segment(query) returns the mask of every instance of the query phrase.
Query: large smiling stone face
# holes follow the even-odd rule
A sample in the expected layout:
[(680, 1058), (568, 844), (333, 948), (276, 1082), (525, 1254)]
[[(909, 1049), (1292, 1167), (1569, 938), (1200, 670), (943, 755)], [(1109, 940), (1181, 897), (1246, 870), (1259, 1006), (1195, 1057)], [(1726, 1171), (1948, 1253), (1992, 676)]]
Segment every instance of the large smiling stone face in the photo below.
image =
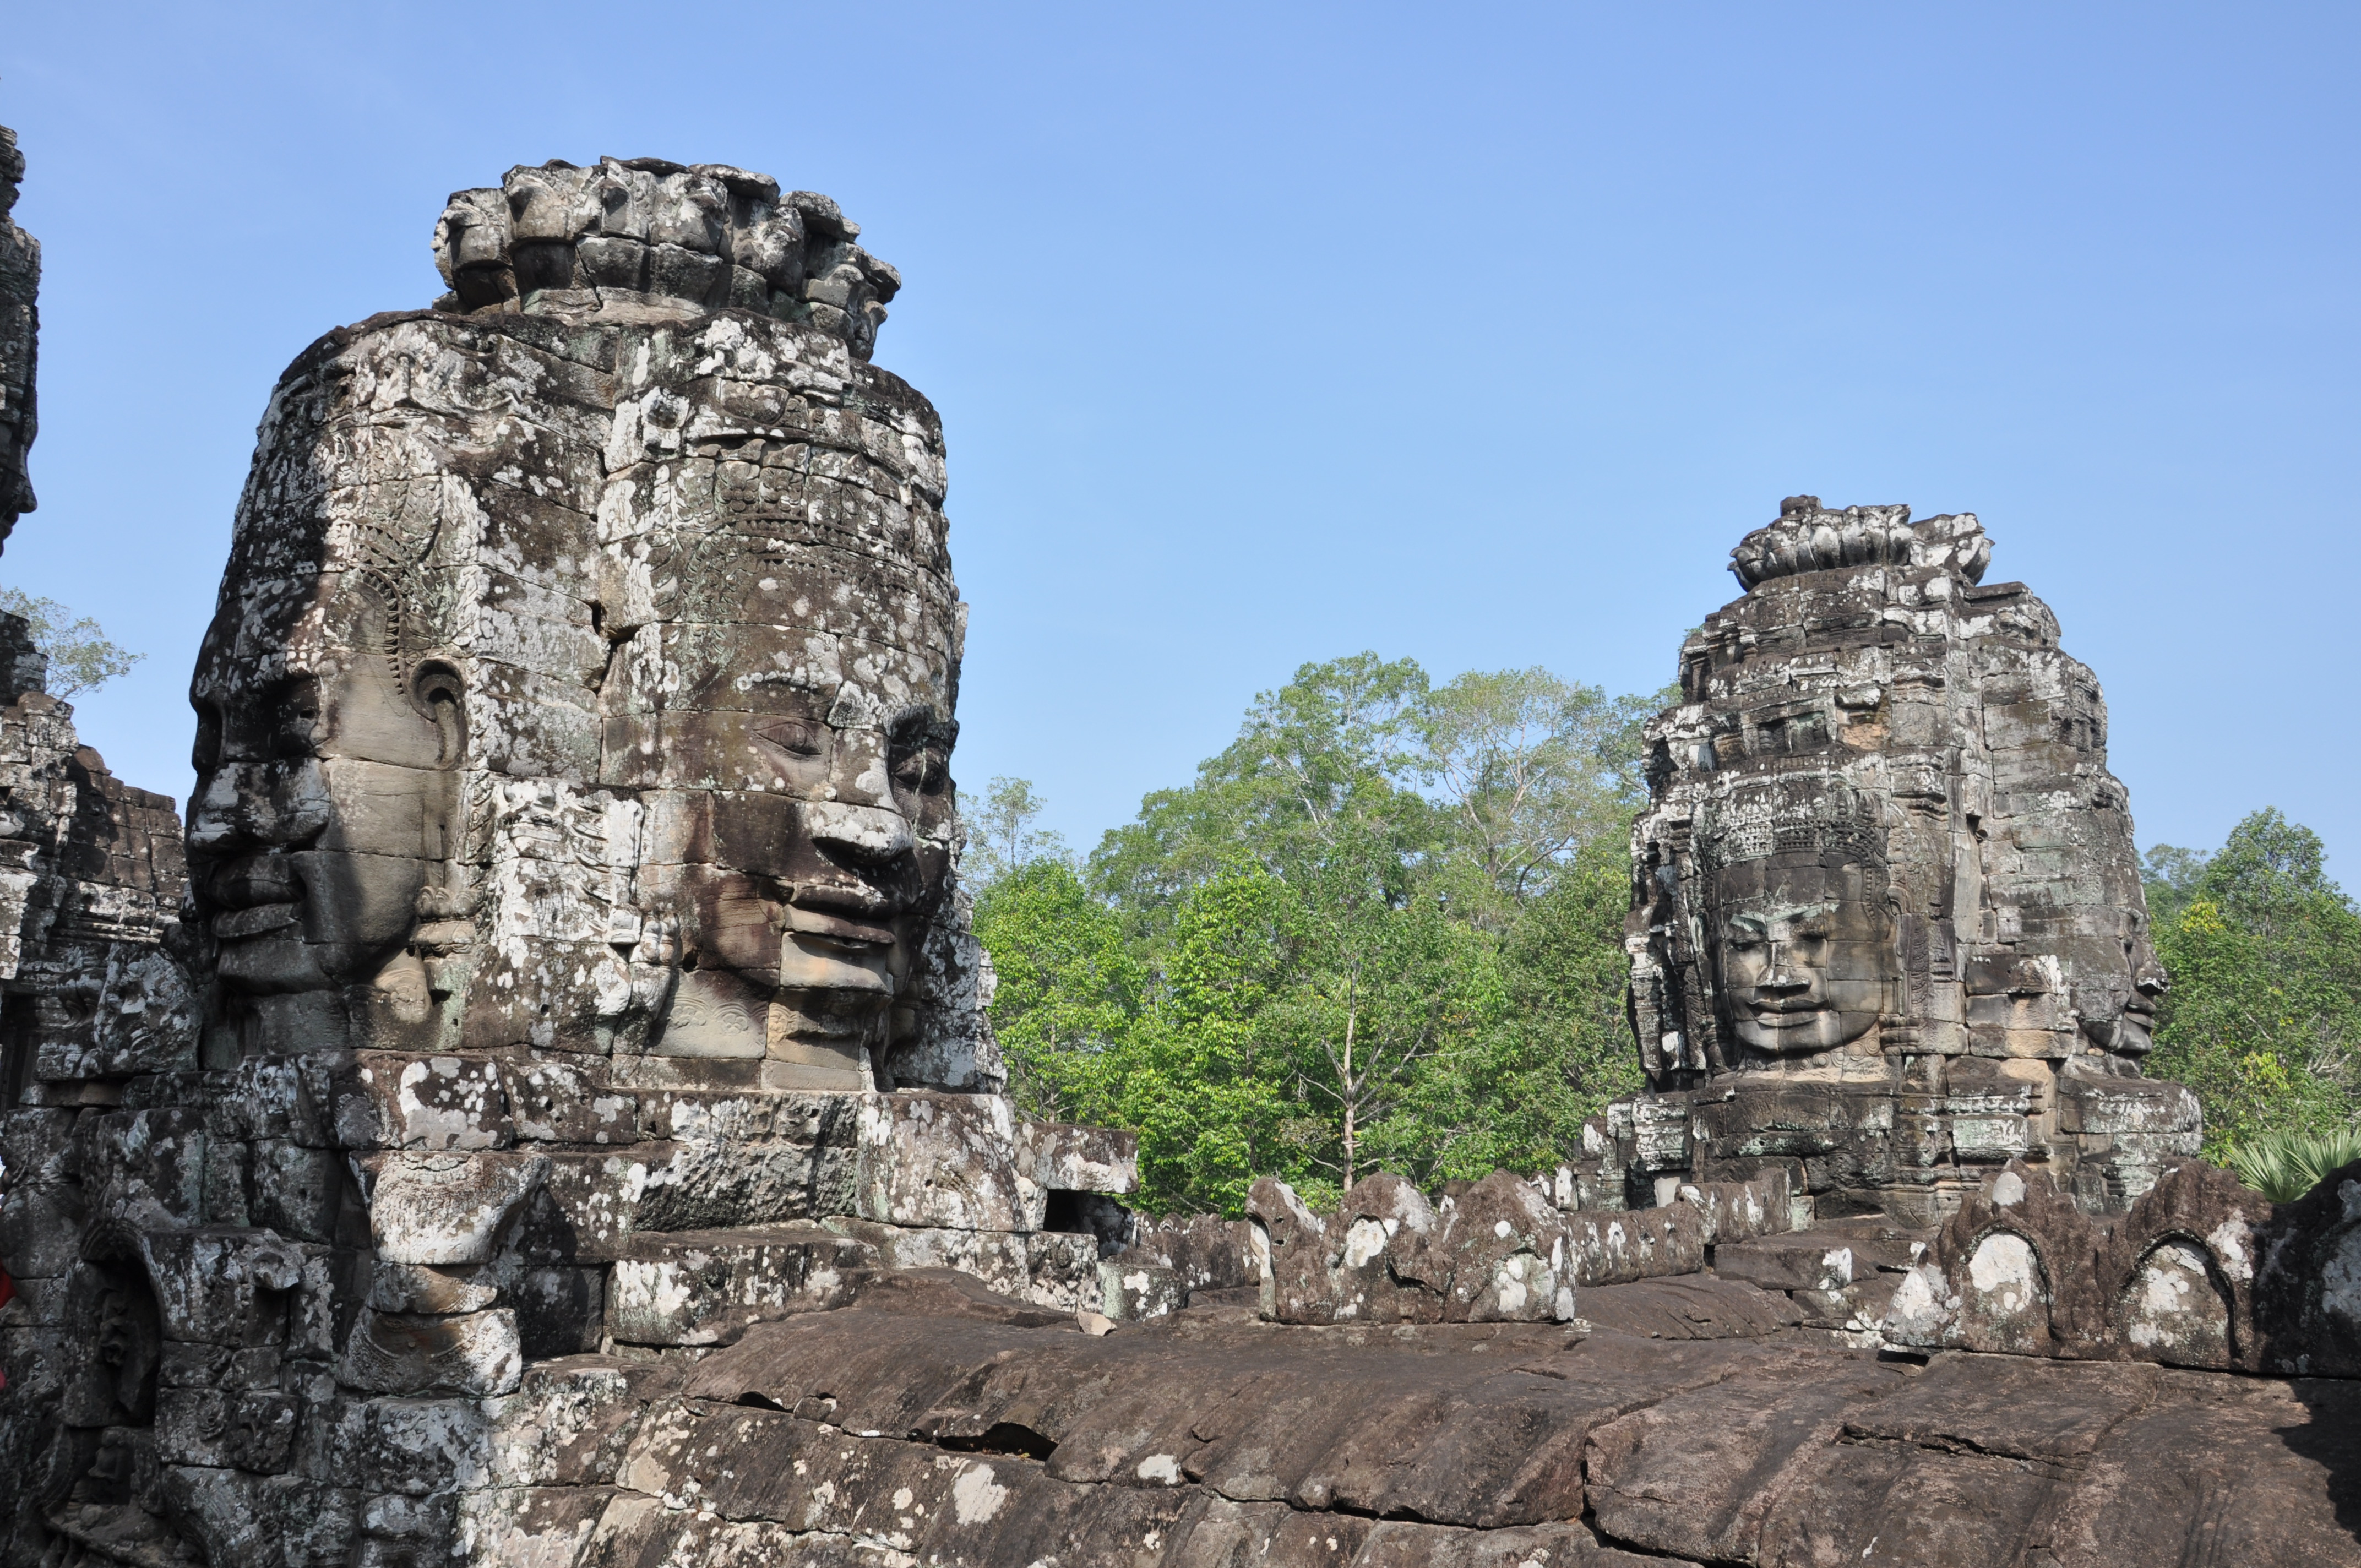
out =
[(905, 997), (919, 930), (940, 906), (950, 876), (954, 814), (949, 760), (955, 731), (923, 661), (886, 648), (858, 648), (851, 673), (842, 668), (843, 639), (818, 630), (795, 633), (802, 651), (778, 679), (737, 679), (750, 666), (734, 660), (707, 663), (719, 645), (775, 641), (769, 629), (667, 628), (650, 640), (677, 654), (694, 706), (664, 708), (626, 722), (625, 762), (649, 807), (659, 861), (645, 874), (680, 914), (683, 972), (657, 1054), (767, 1057), (785, 1065), (772, 1079), (810, 1087), (865, 1086), (872, 1058), (887, 1045), (896, 1000)]
[(814, 478), (814, 443), (730, 437), (690, 447), (632, 496), (653, 523), (631, 566), (646, 575), (654, 618), (632, 635), (608, 694), (607, 783), (634, 789), (651, 814), (646, 883), (679, 915), (681, 970), (664, 1027), (650, 1048), (662, 1055), (764, 1057), (766, 1081), (805, 1088), (865, 1087), (908, 1016), (915, 959), (949, 887), (956, 823), (950, 772), (958, 610), (927, 515), (877, 504), (883, 474), (830, 456), (860, 484)]
[(1883, 869), (1861, 863), (1825, 865), (1817, 855), (1780, 855), (1724, 867), (1715, 876), (1715, 956), (1719, 984), (1733, 1034), (1749, 1050), (1783, 1058), (1811, 1055), (1844, 1047), (1869, 1035), (1889, 1005), (1896, 973), (1892, 926), (1885, 904)]
[[(667, 1081), (763, 1082), (781, 1089), (980, 1088), (998, 1081), (980, 1003), (980, 955), (952, 887), (958, 824), (949, 767), (963, 616), (950, 570), (939, 420), (915, 389), (864, 362), (867, 340), (826, 297), (829, 267), (884, 264), (838, 255), (855, 232), (829, 203), (733, 170), (620, 166), (514, 171), (508, 191), (463, 193), (439, 243), (458, 289), (432, 314), (386, 318), (324, 339), (290, 368), (266, 417), (217, 616), (192, 690), (203, 730), (190, 829), (223, 1003), (207, 1047), (222, 1062), (260, 1048), (451, 1048), (756, 1058), (735, 1066), (650, 1069)], [(631, 203), (678, 185), (729, 231), (707, 252)], [(691, 261), (730, 285), (681, 291)], [(628, 283), (608, 276), (623, 249), (644, 253)]]

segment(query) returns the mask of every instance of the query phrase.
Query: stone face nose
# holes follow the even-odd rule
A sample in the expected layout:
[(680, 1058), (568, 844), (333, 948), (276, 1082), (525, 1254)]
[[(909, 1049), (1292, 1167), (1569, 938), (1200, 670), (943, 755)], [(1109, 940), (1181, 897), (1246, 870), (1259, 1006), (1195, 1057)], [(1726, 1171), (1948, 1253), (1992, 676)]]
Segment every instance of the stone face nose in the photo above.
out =
[(804, 824), (813, 841), (835, 856), (863, 865), (882, 865), (911, 853), (915, 843), (906, 820), (898, 811), (874, 806), (823, 802), (805, 805)]
[(192, 803), (185, 833), (188, 849), (218, 857), (249, 846), (285, 846), (301, 844), (318, 836), (334, 817), (335, 806), (316, 762), (307, 761), (298, 768), (246, 763), (225, 764), (203, 783)]
[(191, 803), (184, 839), (189, 850), (220, 852), (235, 845), (239, 838), (240, 792), (229, 776), (230, 770), (223, 769), (203, 781)]
[(883, 736), (871, 729), (848, 729), (841, 731), (829, 767), (830, 802), (840, 806), (880, 808), (895, 814), (889, 751)]

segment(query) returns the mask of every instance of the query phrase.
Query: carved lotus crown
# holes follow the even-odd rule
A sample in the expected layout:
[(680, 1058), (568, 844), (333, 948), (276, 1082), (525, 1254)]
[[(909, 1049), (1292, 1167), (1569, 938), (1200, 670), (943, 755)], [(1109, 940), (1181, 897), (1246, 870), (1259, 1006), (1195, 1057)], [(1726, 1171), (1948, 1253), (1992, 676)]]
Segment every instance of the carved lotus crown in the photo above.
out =
[(1733, 551), (1730, 569), (1748, 591), (1764, 582), (1811, 572), (1883, 565), (1949, 571), (1971, 584), (1980, 581), (1990, 557), (1990, 543), (1974, 514), (1943, 515), (1912, 525), (1908, 505), (1848, 507), (1839, 510), (1824, 508), (1817, 496), (1795, 496), (1783, 501), (1779, 520), (1747, 534)]
[(500, 186), (454, 192), (436, 226), (434, 244), (438, 269), (453, 291), (437, 308), (465, 311), (528, 309), (544, 291), (589, 294), (596, 303), (663, 304), (699, 311), (739, 309), (813, 325), (844, 339), (857, 356), (866, 360), (901, 280), (897, 271), (854, 243), (861, 230), (824, 194), (782, 191), (770, 176), (717, 164), (685, 166), (657, 159), (604, 159), (589, 170), (558, 160), (510, 170)]

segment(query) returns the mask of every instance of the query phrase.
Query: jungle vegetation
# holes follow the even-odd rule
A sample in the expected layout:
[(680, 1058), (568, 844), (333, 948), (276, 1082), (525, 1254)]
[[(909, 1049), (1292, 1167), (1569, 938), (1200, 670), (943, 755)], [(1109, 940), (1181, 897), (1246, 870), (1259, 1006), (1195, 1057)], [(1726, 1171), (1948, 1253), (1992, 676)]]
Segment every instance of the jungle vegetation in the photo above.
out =
[[(1027, 780), (994, 778), (968, 818), (977, 927), (999, 977), (992, 1014), (1018, 1100), (1030, 1114), (1138, 1130), (1145, 1208), (1237, 1212), (1255, 1176), (1277, 1175), (1322, 1207), (1358, 1177), (1384, 1168), (1430, 1187), (1496, 1169), (1543, 1170), (1578, 1146), (1581, 1120), (1641, 1081), (1625, 1012), (1628, 824), (1642, 802), (1640, 726), (1671, 694), (1616, 696), (1537, 669), (1467, 674), (1436, 685), (1415, 662), (1364, 654), (1301, 667), (1288, 685), (1257, 696), (1235, 741), (1082, 856), (1036, 826), (1045, 805)], [(2190, 1082), (2204, 1102), (2211, 1159), (2273, 1139), (2351, 1130), (2361, 1097), (2361, 913), (2325, 873), (2319, 838), (2268, 809), (2248, 817), (2211, 854), (2159, 846), (2145, 861), (2156, 943), (2174, 980), (2161, 1004), (2153, 1072)]]

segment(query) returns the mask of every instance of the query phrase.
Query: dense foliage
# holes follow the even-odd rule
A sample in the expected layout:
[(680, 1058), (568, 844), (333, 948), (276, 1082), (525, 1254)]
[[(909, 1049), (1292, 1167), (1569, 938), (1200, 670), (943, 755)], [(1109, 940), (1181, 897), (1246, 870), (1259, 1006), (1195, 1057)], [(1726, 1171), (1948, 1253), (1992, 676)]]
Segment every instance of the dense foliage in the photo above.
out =
[(2361, 1110), (2361, 913), (2325, 872), (2323, 848), (2317, 835), (2268, 808), (2241, 821), (2220, 850), (2206, 855), (2164, 845), (2147, 853), (2147, 885), (2158, 950), (2172, 979), (2160, 1005), (2152, 1073), (2189, 1083), (2204, 1105), (2207, 1157), (2220, 1163), (2267, 1140), (2351, 1131)]
[[(1664, 696), (1613, 698), (1537, 670), (1471, 674), (1434, 686), (1415, 663), (1364, 655), (1302, 667), (1290, 685), (1258, 697), (1235, 740), (1186, 786), (1156, 792), (1084, 860), (1032, 826), (1042, 806), (1025, 780), (995, 779), (970, 819), (977, 926), (1000, 978), (993, 1014), (1018, 1097), (1033, 1114), (1138, 1129), (1146, 1207), (1236, 1212), (1256, 1175), (1282, 1176), (1317, 1203), (1378, 1168), (1431, 1185), (1498, 1168), (1540, 1170), (1574, 1150), (1583, 1118), (1639, 1080), (1625, 1011), (1626, 825), (1640, 802), (1639, 724)], [(2252, 1164), (2355, 1128), (2361, 1107), (2361, 914), (2325, 872), (2319, 838), (2270, 809), (2248, 817), (2213, 854), (2159, 846), (2146, 858), (2156, 946), (2169, 972), (2150, 1071), (2190, 1083), (2204, 1104), (2208, 1158)]]
[(1380, 1167), (1427, 1183), (1502, 1168), (1541, 1169), (1574, 1147), (1582, 1117), (1638, 1080), (1623, 1009), (1624, 827), (1639, 801), (1639, 724), (1657, 698), (1616, 698), (1536, 670), (1466, 675), (1435, 687), (1415, 663), (1364, 655), (1303, 667), (1285, 688), (1259, 696), (1235, 741), (1184, 787), (1157, 792), (1082, 863), (1027, 830), (1039, 805), (1024, 781), (996, 779), (975, 819), (988, 850), (975, 920), (1000, 977), (993, 1014), (1018, 1094), (1034, 1113), (1138, 1128), (1147, 1206), (1236, 1212), (1254, 1176), (1278, 1174), (1318, 1202)]

